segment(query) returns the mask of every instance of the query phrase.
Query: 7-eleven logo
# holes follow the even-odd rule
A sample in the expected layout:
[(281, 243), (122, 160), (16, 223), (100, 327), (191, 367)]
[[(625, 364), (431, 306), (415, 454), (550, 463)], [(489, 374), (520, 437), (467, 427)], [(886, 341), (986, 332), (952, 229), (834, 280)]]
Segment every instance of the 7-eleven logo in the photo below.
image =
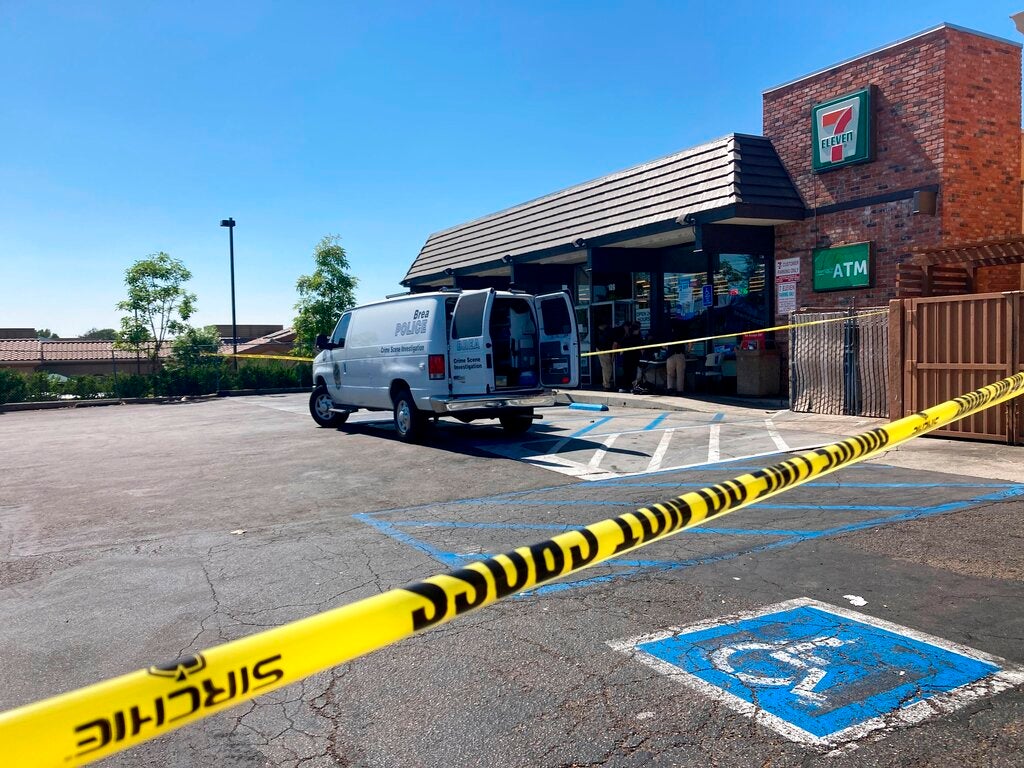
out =
[(836, 163), (857, 153), (857, 131), (860, 106), (860, 99), (852, 98), (822, 109), (816, 113), (819, 162), (823, 164)]

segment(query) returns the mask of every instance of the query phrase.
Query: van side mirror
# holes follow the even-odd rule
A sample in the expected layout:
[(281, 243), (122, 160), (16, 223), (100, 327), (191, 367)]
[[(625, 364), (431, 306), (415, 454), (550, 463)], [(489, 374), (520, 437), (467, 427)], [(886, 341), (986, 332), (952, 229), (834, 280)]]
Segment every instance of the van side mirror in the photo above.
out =
[(320, 350), (327, 350), (334, 349), (335, 345), (331, 342), (329, 340), (326, 334), (318, 334), (315, 341), (315, 347)]

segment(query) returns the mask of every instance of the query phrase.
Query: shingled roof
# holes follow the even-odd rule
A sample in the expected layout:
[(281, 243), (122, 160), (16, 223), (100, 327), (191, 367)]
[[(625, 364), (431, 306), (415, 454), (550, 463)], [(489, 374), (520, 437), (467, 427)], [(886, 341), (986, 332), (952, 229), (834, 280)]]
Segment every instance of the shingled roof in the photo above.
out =
[[(116, 348), (113, 341), (106, 340), (52, 340), (30, 339), (0, 339), (0, 362), (21, 362), (44, 361), (55, 362), (88, 361), (135, 360), (137, 354), (133, 351)], [(170, 356), (170, 344), (165, 344), (160, 353), (160, 357), (164, 358)], [(144, 347), (141, 354), (147, 356), (147, 351)]]
[(572, 241), (582, 238), (589, 246), (606, 245), (642, 234), (661, 224), (662, 231), (677, 226), (677, 218), (723, 210), (730, 216), (784, 220), (802, 219), (805, 207), (768, 138), (733, 133), (725, 137), (588, 182), (430, 235), (403, 281), (409, 285), (442, 276), (448, 268), (472, 273), (475, 268), (500, 265), (505, 257), (552, 255), (572, 250)]

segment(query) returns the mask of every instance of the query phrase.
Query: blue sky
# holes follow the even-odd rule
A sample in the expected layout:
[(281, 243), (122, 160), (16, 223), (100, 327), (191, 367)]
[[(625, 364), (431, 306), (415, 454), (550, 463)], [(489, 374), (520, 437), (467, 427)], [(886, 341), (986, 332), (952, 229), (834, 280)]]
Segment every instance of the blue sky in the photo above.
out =
[(399, 282), (430, 232), (732, 132), (761, 133), (760, 91), (946, 21), (1024, 43), (1007, 16), (1024, 4), (866, 1), (852, 5), (800, 2), (522, 2), (480, 3), (204, 2), (143, 3), (0, 1), (0, 327), (49, 327), (64, 337), (117, 324), (124, 270), (134, 261), (160, 249), (182, 260), (193, 271), (199, 324), (231, 322), (227, 232), (217, 225), (222, 218), (235, 217), (237, 322), (291, 324), (297, 276), (312, 270), (311, 248), (326, 233), (341, 234), (364, 302), (400, 290)]

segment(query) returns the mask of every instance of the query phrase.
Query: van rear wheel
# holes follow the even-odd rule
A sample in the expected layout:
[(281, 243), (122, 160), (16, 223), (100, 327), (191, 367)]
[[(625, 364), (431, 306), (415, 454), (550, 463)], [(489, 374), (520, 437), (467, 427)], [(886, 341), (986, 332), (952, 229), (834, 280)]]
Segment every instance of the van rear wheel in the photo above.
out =
[(427, 420), (423, 413), (417, 409), (411, 394), (406, 388), (397, 393), (394, 399), (394, 424), (398, 437), (405, 442), (417, 442), (421, 440), (427, 427)]
[(309, 402), (310, 413), (315, 422), (322, 427), (338, 427), (348, 419), (348, 413), (340, 413), (333, 411), (334, 403), (325, 385), (320, 383), (311, 394)]

